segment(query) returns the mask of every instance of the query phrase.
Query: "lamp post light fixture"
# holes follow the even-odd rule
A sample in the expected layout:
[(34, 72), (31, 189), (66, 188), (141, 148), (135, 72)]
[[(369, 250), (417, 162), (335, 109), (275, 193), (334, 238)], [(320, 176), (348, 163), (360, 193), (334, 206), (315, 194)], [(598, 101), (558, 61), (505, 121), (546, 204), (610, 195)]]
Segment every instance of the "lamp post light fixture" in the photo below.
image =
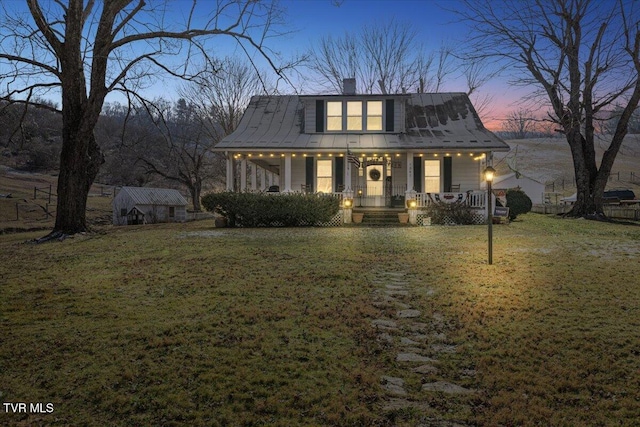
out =
[(349, 198), (345, 198), (343, 202), (343, 206), (348, 209), (350, 209), (351, 208), (353, 204), (353, 200)]
[(484, 176), (487, 186), (487, 195), (488, 217), (488, 264), (492, 266), (492, 254), (493, 250), (492, 243), (493, 238), (492, 237), (493, 213), (492, 200), (492, 182), (494, 178), (495, 174), (495, 169), (488, 165), (484, 171)]
[(362, 203), (361, 198), (362, 200), (363, 191), (362, 189), (358, 189), (357, 191), (358, 199), (359, 204), (358, 207), (362, 207)]

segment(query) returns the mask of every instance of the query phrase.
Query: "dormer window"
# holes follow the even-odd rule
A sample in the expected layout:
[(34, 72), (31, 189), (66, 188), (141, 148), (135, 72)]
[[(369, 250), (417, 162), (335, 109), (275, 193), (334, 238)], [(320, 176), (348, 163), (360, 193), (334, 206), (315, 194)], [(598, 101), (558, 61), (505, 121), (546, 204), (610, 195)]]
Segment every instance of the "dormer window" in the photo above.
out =
[(347, 131), (354, 131), (363, 130), (362, 125), (362, 119), (363, 113), (362, 109), (363, 103), (360, 101), (347, 101)]
[(335, 102), (331, 101), (327, 103), (327, 131), (342, 131), (342, 102)]
[(367, 118), (367, 130), (372, 131), (382, 131), (382, 101), (367, 101), (366, 106), (367, 106), (367, 110), (366, 114)]
[[(385, 131), (393, 131), (393, 100), (387, 100), (387, 105), (386, 110), (384, 107), (384, 101), (379, 100), (369, 101), (358, 101), (354, 100), (344, 101), (323, 101), (317, 100), (316, 132), (326, 131), (331, 132), (351, 131), (372, 132), (376, 132), (383, 131), (384, 115), (385, 110), (387, 123)], [(326, 123), (326, 128), (322, 125)]]

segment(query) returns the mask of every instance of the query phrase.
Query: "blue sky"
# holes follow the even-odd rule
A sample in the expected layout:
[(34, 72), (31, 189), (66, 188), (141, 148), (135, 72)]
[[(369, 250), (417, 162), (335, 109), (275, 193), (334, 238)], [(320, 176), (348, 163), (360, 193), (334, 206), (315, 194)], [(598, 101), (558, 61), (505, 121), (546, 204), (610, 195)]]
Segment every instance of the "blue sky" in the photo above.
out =
[[(330, 35), (338, 37), (343, 36), (345, 32), (358, 32), (366, 25), (378, 23), (384, 24), (393, 19), (399, 23), (409, 23), (416, 32), (418, 40), (428, 50), (437, 50), (444, 43), (449, 46), (458, 46), (463, 42), (466, 31), (466, 25), (457, 21), (456, 15), (448, 10), (460, 8), (462, 4), (456, 0), (279, 0), (286, 11), (284, 30), (292, 33), (270, 40), (269, 46), (286, 57), (305, 52), (323, 37)], [(494, 81), (481, 89), (494, 94), (496, 106), (510, 106), (514, 98), (512, 89), (498, 81)], [(212, 54), (219, 57), (238, 52), (235, 42), (229, 37), (216, 37)], [(176, 98), (175, 89), (182, 83), (162, 80), (149, 89), (153, 92), (171, 99)], [(188, 0), (174, 0), (170, 5), (174, 17), (179, 20), (187, 14), (192, 2)], [(22, 0), (0, 0), (9, 10), (26, 12), (26, 2)], [(450, 78), (441, 90), (448, 91), (467, 91), (464, 82)], [(40, 0), (43, 7), (55, 5), (53, 0)], [(116, 95), (109, 95), (107, 101), (119, 100)], [(206, 9), (208, 0), (201, 3), (201, 7)], [(491, 116), (500, 116), (499, 112), (493, 111)], [(488, 117), (484, 117), (486, 125)]]
[[(319, 41), (324, 36), (330, 35), (341, 36), (347, 31), (358, 31), (365, 25), (376, 23), (385, 23), (392, 19), (400, 23), (409, 23), (417, 33), (418, 40), (428, 49), (438, 50), (443, 43), (454, 48), (463, 44), (467, 31), (467, 24), (459, 22), (459, 18), (450, 10), (456, 10), (462, 6), (461, 2), (454, 0), (343, 0), (340, 6), (335, 6), (333, 0), (281, 0), (281, 4), (286, 8), (290, 29), (295, 30), (295, 34), (278, 39), (275, 44), (281, 49), (282, 53), (299, 51), (303, 51)], [(484, 118), (485, 124), (492, 119), (498, 119), (505, 115), (504, 110), (512, 108), (522, 93), (521, 88), (512, 88), (499, 79), (495, 79), (482, 88), (481, 92), (491, 92), (494, 98), (493, 106)], [(467, 91), (463, 81), (451, 78), (444, 86), (443, 90), (456, 91)]]
[(293, 40), (288, 41), (294, 46), (310, 45), (321, 37), (330, 34), (341, 35), (346, 31), (356, 31), (366, 24), (377, 22), (386, 22), (393, 18), (400, 22), (407, 22), (411, 23), (421, 39), (437, 48), (442, 41), (452, 41), (457, 37), (461, 37), (465, 27), (463, 24), (455, 24), (456, 17), (444, 8), (450, 9), (460, 5), (458, 1), (449, 0), (344, 0), (340, 6), (334, 6), (332, 0), (282, 0), (282, 5), (286, 8), (293, 28), (297, 28), (298, 32)]

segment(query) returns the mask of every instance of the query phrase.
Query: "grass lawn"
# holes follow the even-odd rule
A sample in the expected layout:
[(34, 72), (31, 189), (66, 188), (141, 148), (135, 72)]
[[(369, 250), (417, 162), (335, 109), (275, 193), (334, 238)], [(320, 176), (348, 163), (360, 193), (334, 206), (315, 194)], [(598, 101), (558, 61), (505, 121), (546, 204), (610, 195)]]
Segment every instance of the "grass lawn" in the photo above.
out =
[[(387, 228), (214, 229), (210, 220), (180, 225), (105, 227), (100, 232), (44, 245), (24, 244), (25, 240), (41, 236), (43, 232), (0, 235), (0, 402), (53, 403), (53, 413), (10, 413), (5, 404), (0, 410), (0, 425), (32, 425), (347, 426), (428, 425), (428, 419), (453, 420), (461, 425), (630, 426), (640, 424), (640, 228), (528, 214), (507, 226), (494, 226), (494, 266), (486, 263), (486, 226)], [(422, 374), (407, 370), (395, 358), (400, 345), (381, 342), (371, 321), (394, 314), (372, 302), (381, 285), (374, 278), (382, 271), (409, 271), (412, 307), (419, 309), (430, 333), (443, 333), (456, 351), (439, 354), (438, 371)], [(390, 397), (381, 385), (381, 375), (402, 375), (414, 409), (388, 409)], [(421, 390), (421, 384), (442, 380), (459, 384), (477, 392), (459, 396)]]

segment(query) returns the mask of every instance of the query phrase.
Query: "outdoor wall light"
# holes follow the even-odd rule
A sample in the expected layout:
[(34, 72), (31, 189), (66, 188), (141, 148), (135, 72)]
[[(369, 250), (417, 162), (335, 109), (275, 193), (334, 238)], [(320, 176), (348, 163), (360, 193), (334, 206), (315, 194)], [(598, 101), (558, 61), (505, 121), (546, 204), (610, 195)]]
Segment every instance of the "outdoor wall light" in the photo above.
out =
[(487, 214), (488, 222), (488, 264), (491, 265), (492, 263), (492, 230), (493, 218), (492, 195), (492, 183), (494, 179), (496, 170), (490, 166), (487, 166), (484, 171), (484, 177), (487, 184), (487, 196), (488, 216)]

